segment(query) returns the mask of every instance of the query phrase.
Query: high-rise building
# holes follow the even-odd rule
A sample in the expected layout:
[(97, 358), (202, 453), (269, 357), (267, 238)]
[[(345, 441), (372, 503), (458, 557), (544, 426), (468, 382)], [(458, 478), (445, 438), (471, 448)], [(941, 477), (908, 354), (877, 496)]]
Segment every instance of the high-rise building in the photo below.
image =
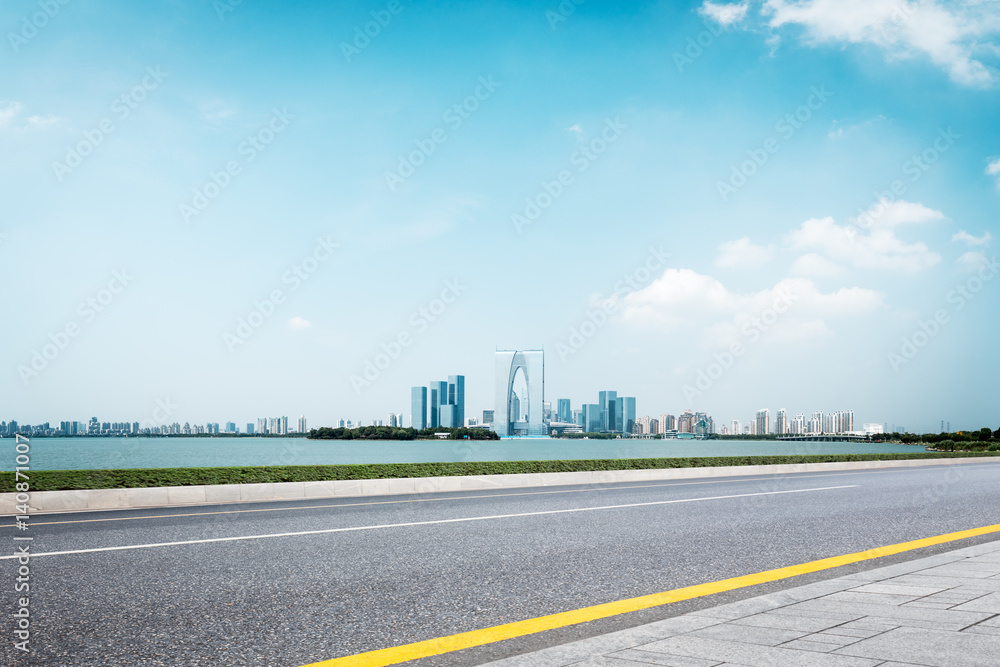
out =
[(428, 417), (429, 427), (437, 427), (441, 425), (440, 418), (440, 405), (447, 404), (448, 392), (448, 383), (445, 381), (434, 381), (430, 383), (429, 391), (430, 399), (428, 410)]
[(656, 434), (661, 432), (660, 429), (659, 423), (657, 419), (650, 419), (648, 426), (648, 428), (644, 431), (649, 434)]
[(462, 425), (458, 420), (458, 406), (453, 404), (442, 404), (439, 409), (439, 426), (447, 428), (456, 428)]
[(619, 413), (619, 418), (620, 430), (625, 433), (632, 433), (636, 419), (636, 401), (635, 397), (622, 397), (617, 401), (621, 406)]
[(307, 422), (306, 418), (301, 414), (297, 421), (297, 427), (296, 429), (298, 433), (307, 433), (308, 431), (307, 426)]
[(677, 421), (677, 431), (683, 433), (694, 433), (695, 421), (695, 414), (690, 410), (685, 410), (680, 416)]
[(741, 423), (738, 419), (734, 419), (731, 423), (731, 434), (742, 434), (743, 432)]
[(583, 430), (590, 433), (603, 431), (604, 426), (604, 412), (600, 404), (583, 404)]
[(518, 421), (515, 416), (521, 413), (512, 411), (515, 379), (520, 375), (525, 382), (527, 419), (525, 427), (521, 427), (521, 435), (546, 435), (543, 417), (544, 387), (544, 352), (540, 350), (497, 350), (495, 354), (495, 378), (494, 431), (501, 436), (517, 435), (514, 424)]
[(572, 423), (571, 403), (569, 399), (559, 398), (561, 399), (557, 399), (557, 419), (559, 422)]
[(441, 401), (444, 403), (455, 406), (453, 420), (454, 426), (459, 427), (463, 426), (465, 421), (465, 375), (449, 375), (447, 383), (447, 401)]
[(774, 425), (774, 433), (778, 435), (784, 435), (788, 433), (788, 428), (787, 413), (785, 409), (781, 407), (776, 413)]
[(428, 420), (428, 387), (416, 386), (411, 388), (411, 427), (418, 430), (421, 430), (429, 427)]
[(649, 434), (654, 431), (651, 431), (652, 425), (655, 420), (651, 420), (649, 416), (642, 416), (640, 424), (641, 427), (639, 432), (642, 434)]
[(660, 433), (664, 433), (669, 430), (670, 431), (676, 430), (677, 428), (676, 418), (672, 415), (668, 414), (661, 414), (659, 420)]
[(617, 403), (617, 391), (601, 391), (599, 394), (599, 399), (598, 403), (603, 411), (603, 426), (602, 431), (613, 432), (620, 430), (617, 423), (618, 412)]
[(246, 433), (249, 435), (253, 435), (255, 432), (255, 427), (253, 423), (247, 423), (246, 426)]
[(755, 421), (756, 423), (755, 434), (760, 435), (766, 435), (770, 433), (770, 422), (769, 409), (765, 408), (757, 411)]
[(494, 422), (494, 410), (483, 410), (482, 415), (482, 424), (487, 425), (492, 425)]

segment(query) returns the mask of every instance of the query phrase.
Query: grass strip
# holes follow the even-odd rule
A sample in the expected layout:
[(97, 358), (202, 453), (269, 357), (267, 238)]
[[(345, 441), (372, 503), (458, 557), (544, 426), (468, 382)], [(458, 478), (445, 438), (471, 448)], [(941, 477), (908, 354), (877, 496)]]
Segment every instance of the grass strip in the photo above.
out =
[[(33, 470), (29, 473), (30, 491), (82, 490), (252, 483), (265, 483), (454, 476), (652, 469), (789, 464), (833, 462), (853, 462), (998, 456), (998, 452), (936, 452), (932, 453), (746, 456), (528, 461), (507, 461), (333, 465), (267, 466), (44, 471)], [(0, 492), (14, 492), (14, 472), (0, 472)]]

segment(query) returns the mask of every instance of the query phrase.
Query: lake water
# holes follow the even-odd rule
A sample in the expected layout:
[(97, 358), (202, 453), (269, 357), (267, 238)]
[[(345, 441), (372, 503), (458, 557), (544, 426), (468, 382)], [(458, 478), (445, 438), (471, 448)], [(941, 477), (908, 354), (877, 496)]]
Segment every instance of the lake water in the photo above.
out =
[[(614, 440), (506, 439), (498, 441), (313, 441), (302, 438), (172, 438), (35, 438), (30, 441), (30, 469), (35, 470), (293, 465), (379, 463), (632, 458), (804, 454), (913, 453), (926, 451), (923, 446), (843, 442), (796, 442), (721, 440), (709, 441), (687, 440)], [(14, 438), (2, 438), (0, 442), (0, 470), (13, 471), (15, 463)]]

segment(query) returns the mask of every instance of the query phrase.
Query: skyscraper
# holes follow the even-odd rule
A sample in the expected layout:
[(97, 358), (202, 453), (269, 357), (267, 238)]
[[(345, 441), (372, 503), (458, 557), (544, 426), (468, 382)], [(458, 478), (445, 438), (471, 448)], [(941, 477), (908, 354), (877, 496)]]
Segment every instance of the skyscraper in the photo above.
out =
[(454, 427), (460, 427), (464, 426), (465, 418), (465, 375), (449, 375), (447, 384), (448, 392), (447, 401), (441, 402), (455, 406), (454, 413)]
[(543, 416), (544, 388), (544, 352), (540, 350), (497, 350), (495, 354), (495, 378), (494, 431), (501, 436), (514, 436), (515, 412), (511, 411), (515, 379), (520, 375), (525, 382), (526, 392), (527, 429), (521, 435), (545, 435)]
[(635, 397), (623, 397), (618, 400), (621, 406), (621, 410), (619, 414), (621, 415), (620, 426), (620, 430), (625, 433), (632, 433), (636, 418), (636, 401)]
[(770, 422), (769, 409), (765, 408), (757, 411), (755, 420), (756, 426), (755, 433), (758, 435), (766, 435), (770, 433)]
[(411, 424), (412, 428), (420, 430), (428, 428), (427, 418), (428, 404), (428, 391), (426, 387), (420, 386), (411, 387)]
[(571, 404), (570, 399), (565, 399), (561, 398), (557, 400), (557, 420), (561, 422), (568, 423), (572, 423)]
[(297, 433), (307, 433), (307, 419), (303, 416), (301, 414), (297, 421)]
[(777, 411), (774, 426), (774, 433), (778, 435), (783, 435), (788, 433), (788, 425), (786, 409), (782, 408)]
[(583, 404), (583, 430), (590, 433), (603, 431), (604, 426), (604, 412), (600, 404)]
[(616, 405), (617, 399), (617, 391), (601, 391), (599, 394), (599, 399), (598, 403), (603, 411), (603, 428), (600, 430), (611, 432), (618, 431), (617, 423), (618, 410)]
[(445, 381), (432, 381), (430, 384), (430, 399), (428, 417), (429, 427), (437, 427), (442, 425), (440, 419), (440, 406), (448, 403), (448, 383)]

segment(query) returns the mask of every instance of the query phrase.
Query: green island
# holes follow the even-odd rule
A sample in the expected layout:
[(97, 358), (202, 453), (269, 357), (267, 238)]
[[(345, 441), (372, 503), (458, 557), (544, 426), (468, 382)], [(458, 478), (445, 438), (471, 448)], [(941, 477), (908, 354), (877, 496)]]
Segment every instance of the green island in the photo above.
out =
[[(1000, 452), (980, 451), (964, 452), (948, 452), (929, 453), (809, 455), (702, 457), (526, 461), (508, 461), (281, 466), (86, 470), (30, 471), (31, 491), (41, 491), (134, 488), (175, 486), (405, 478), (449, 476), (630, 470), (841, 462), (879, 461), (1000, 456)], [(0, 492), (14, 492), (14, 472), (0, 472)]]

